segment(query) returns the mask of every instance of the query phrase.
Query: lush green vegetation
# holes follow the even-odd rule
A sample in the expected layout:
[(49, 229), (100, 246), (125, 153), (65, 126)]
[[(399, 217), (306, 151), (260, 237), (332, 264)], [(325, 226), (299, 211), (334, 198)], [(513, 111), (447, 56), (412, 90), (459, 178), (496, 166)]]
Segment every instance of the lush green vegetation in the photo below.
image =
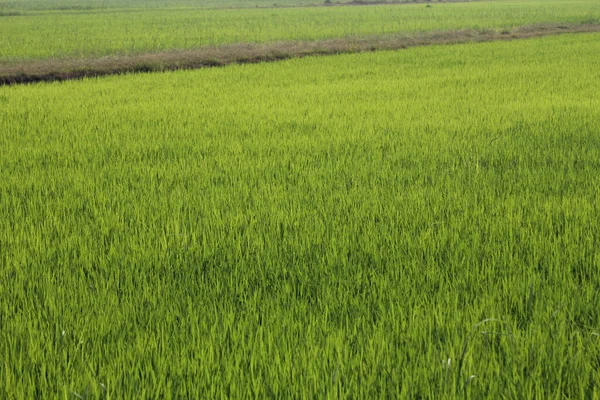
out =
[[(168, 8), (203, 8), (207, 9), (216, 8), (247, 8), (251, 7), (296, 6), (324, 4), (326, 0), (0, 0), (0, 10), (11, 11), (16, 11), (20, 13), (29, 14), (41, 11), (87, 11), (91, 10), (128, 9), (141, 9), (152, 10)], [(351, 2), (351, 0), (338, 1), (344, 3)], [(331, 3), (338, 3), (337, 0)]]
[(530, 24), (599, 22), (600, 18), (600, 3), (596, 0), (566, 1), (547, 1), (537, 0), (532, 2), (508, 1), (438, 4), (428, 7), (423, 4), (410, 5), (268, 9), (208, 10), (204, 9), (118, 10), (79, 12), (56, 12), (2, 18), (0, 26), (0, 63), (16, 63), (29, 59), (102, 56), (112, 54), (132, 54), (177, 49), (189, 49), (235, 43), (257, 42), (264, 43), (285, 40), (315, 40), (341, 37), (465, 29), (503, 29)]
[(600, 135), (600, 34), (510, 42), (423, 48), (404, 51), (308, 58), (279, 63), (0, 88), (0, 397), (102, 396), (117, 398), (151, 397), (432, 398), (576, 398), (597, 399), (600, 395)]

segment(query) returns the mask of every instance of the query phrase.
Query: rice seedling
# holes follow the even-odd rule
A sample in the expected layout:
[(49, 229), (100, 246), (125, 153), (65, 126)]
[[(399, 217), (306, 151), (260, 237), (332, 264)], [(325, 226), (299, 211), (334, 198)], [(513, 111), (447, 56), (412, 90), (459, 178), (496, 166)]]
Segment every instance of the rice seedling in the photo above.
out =
[(417, 48), (404, 51), (316, 57), (272, 63), (0, 88), (0, 344), (1, 372), (0, 397), (167, 398), (457, 398), (596, 398), (600, 395), (599, 270), (600, 107), (598, 70), (599, 34), (581, 34), (520, 41)]
[(312, 41), (336, 38), (353, 38), (404, 33), (414, 35), (417, 40), (422, 32), (468, 30), (482, 31), (491, 30), (508, 30), (521, 26), (552, 24), (582, 24), (600, 20), (600, 3), (595, 0), (570, 1), (566, 0), (538, 0), (526, 3), (509, 0), (439, 4), (428, 9), (421, 4), (339, 7), (320, 7), (237, 9), (168, 8), (149, 11), (147, 8), (95, 10), (84, 12), (53, 11), (3, 18), (0, 27), (0, 64), (17, 64), (30, 60), (112, 56), (118, 56), (174, 50), (186, 50), (240, 43), (270, 43), (284, 41)]

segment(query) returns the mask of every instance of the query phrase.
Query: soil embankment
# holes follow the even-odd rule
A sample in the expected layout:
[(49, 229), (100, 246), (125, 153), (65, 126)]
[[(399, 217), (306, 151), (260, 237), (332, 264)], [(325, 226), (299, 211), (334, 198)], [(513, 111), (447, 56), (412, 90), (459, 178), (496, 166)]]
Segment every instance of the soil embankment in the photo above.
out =
[(444, 31), (416, 34), (410, 34), (331, 39), (308, 42), (280, 42), (265, 44), (237, 44), (211, 48), (203, 48), (195, 50), (172, 51), (124, 56), (112, 56), (99, 58), (39, 60), (0, 66), (0, 85), (8, 85), (49, 81), (59, 81), (118, 74), (141, 72), (153, 72), (212, 67), (236, 64), (266, 62), (315, 55), (326, 55), (384, 50), (395, 50), (418, 46), (454, 44), (490, 41), (501, 41), (522, 39), (568, 33), (583, 33), (600, 32), (600, 22), (574, 25), (558, 24), (534, 25), (499, 31), (491, 30), (478, 31), (470, 30)]

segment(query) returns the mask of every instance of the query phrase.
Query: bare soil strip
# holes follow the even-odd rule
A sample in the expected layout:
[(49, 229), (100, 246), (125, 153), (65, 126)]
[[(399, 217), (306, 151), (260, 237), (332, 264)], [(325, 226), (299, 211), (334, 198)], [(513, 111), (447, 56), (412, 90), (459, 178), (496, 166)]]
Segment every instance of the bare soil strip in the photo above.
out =
[(146, 54), (83, 59), (59, 59), (23, 62), (18, 64), (0, 65), (0, 85), (8, 85), (39, 82), (60, 81), (108, 75), (142, 72), (152, 72), (222, 66), (232, 64), (268, 62), (314, 55), (326, 55), (384, 50), (395, 50), (418, 46), (451, 44), (522, 39), (569, 33), (581, 33), (600, 32), (600, 22), (587, 24), (569, 25), (554, 24), (523, 26), (510, 30), (497, 31), (493, 30), (478, 31), (470, 30), (445, 31), (415, 34), (390, 35), (355, 38), (345, 38), (306, 42), (289, 41), (264, 44), (239, 44), (193, 50), (177, 50)]

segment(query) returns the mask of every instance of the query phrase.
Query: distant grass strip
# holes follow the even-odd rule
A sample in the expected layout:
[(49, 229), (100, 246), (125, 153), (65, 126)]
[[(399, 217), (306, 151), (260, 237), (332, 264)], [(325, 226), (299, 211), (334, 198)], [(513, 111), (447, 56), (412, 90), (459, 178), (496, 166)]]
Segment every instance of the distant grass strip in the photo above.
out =
[(522, 26), (511, 30), (468, 30), (442, 31), (417, 34), (390, 35), (308, 41), (291, 41), (262, 44), (238, 44), (192, 50), (181, 50), (123, 56), (110, 56), (98, 58), (50, 60), (24, 62), (17, 65), (0, 66), (0, 85), (8, 85), (49, 81), (59, 81), (101, 76), (141, 72), (155, 72), (184, 69), (192, 69), (249, 63), (267, 62), (313, 55), (325, 55), (384, 50), (394, 50), (419, 46), (522, 39), (568, 33), (581, 33), (600, 32), (600, 23), (594, 21), (583, 24), (550, 24)]
[(0, 10), (0, 17), (8, 16), (35, 15), (45, 12), (56, 12), (64, 11), (68, 12), (105, 11), (125, 10), (172, 9), (188, 8), (213, 10), (218, 9), (249, 9), (264, 8), (269, 9), (315, 7), (355, 6), (374, 5), (404, 5), (479, 2), (482, 0), (328, 0), (309, 0), (305, 1), (289, 0), (281, 0), (274, 2), (270, 0), (250, 1), (238, 0), (205, 0), (201, 1), (187, 0), (168, 1), (162, 0), (149, 1), (145, 0), (130, 0), (126, 2), (119, 0), (88, 0), (84, 4), (79, 0), (58, 0), (54, 1), (33, 1), (0, 3), (0, 7), (5, 7)]
[(191, 8), (196, 9), (228, 9), (267, 8), (272, 9), (283, 8), (333, 6), (376, 5), (402, 5), (428, 3), (438, 4), (446, 3), (478, 2), (482, 0), (329, 0), (256, 0), (252, 1), (242, 0), (130, 0), (125, 2), (121, 0), (88, 0), (84, 1), (78, 0), (27, 0), (23, 1), (0, 2), (0, 16), (12, 16), (25, 14), (32, 15), (39, 12), (56, 11), (79, 12), (105, 10), (134, 10)]
[(0, 67), (44, 60), (87, 59), (118, 56), (122, 57), (173, 51), (186, 51), (249, 43), (266, 45), (281, 42), (306, 42), (363, 37), (395, 35), (417, 35), (427, 32), (446, 32), (462, 30), (512, 30), (522, 26), (553, 24), (575, 25), (589, 23), (600, 23), (600, 3), (596, 0), (531, 0), (527, 2), (511, 0), (446, 4), (426, 4), (337, 7), (313, 7), (270, 9), (171, 9), (86, 11), (78, 12), (60, 11), (3, 18), (0, 24)]

